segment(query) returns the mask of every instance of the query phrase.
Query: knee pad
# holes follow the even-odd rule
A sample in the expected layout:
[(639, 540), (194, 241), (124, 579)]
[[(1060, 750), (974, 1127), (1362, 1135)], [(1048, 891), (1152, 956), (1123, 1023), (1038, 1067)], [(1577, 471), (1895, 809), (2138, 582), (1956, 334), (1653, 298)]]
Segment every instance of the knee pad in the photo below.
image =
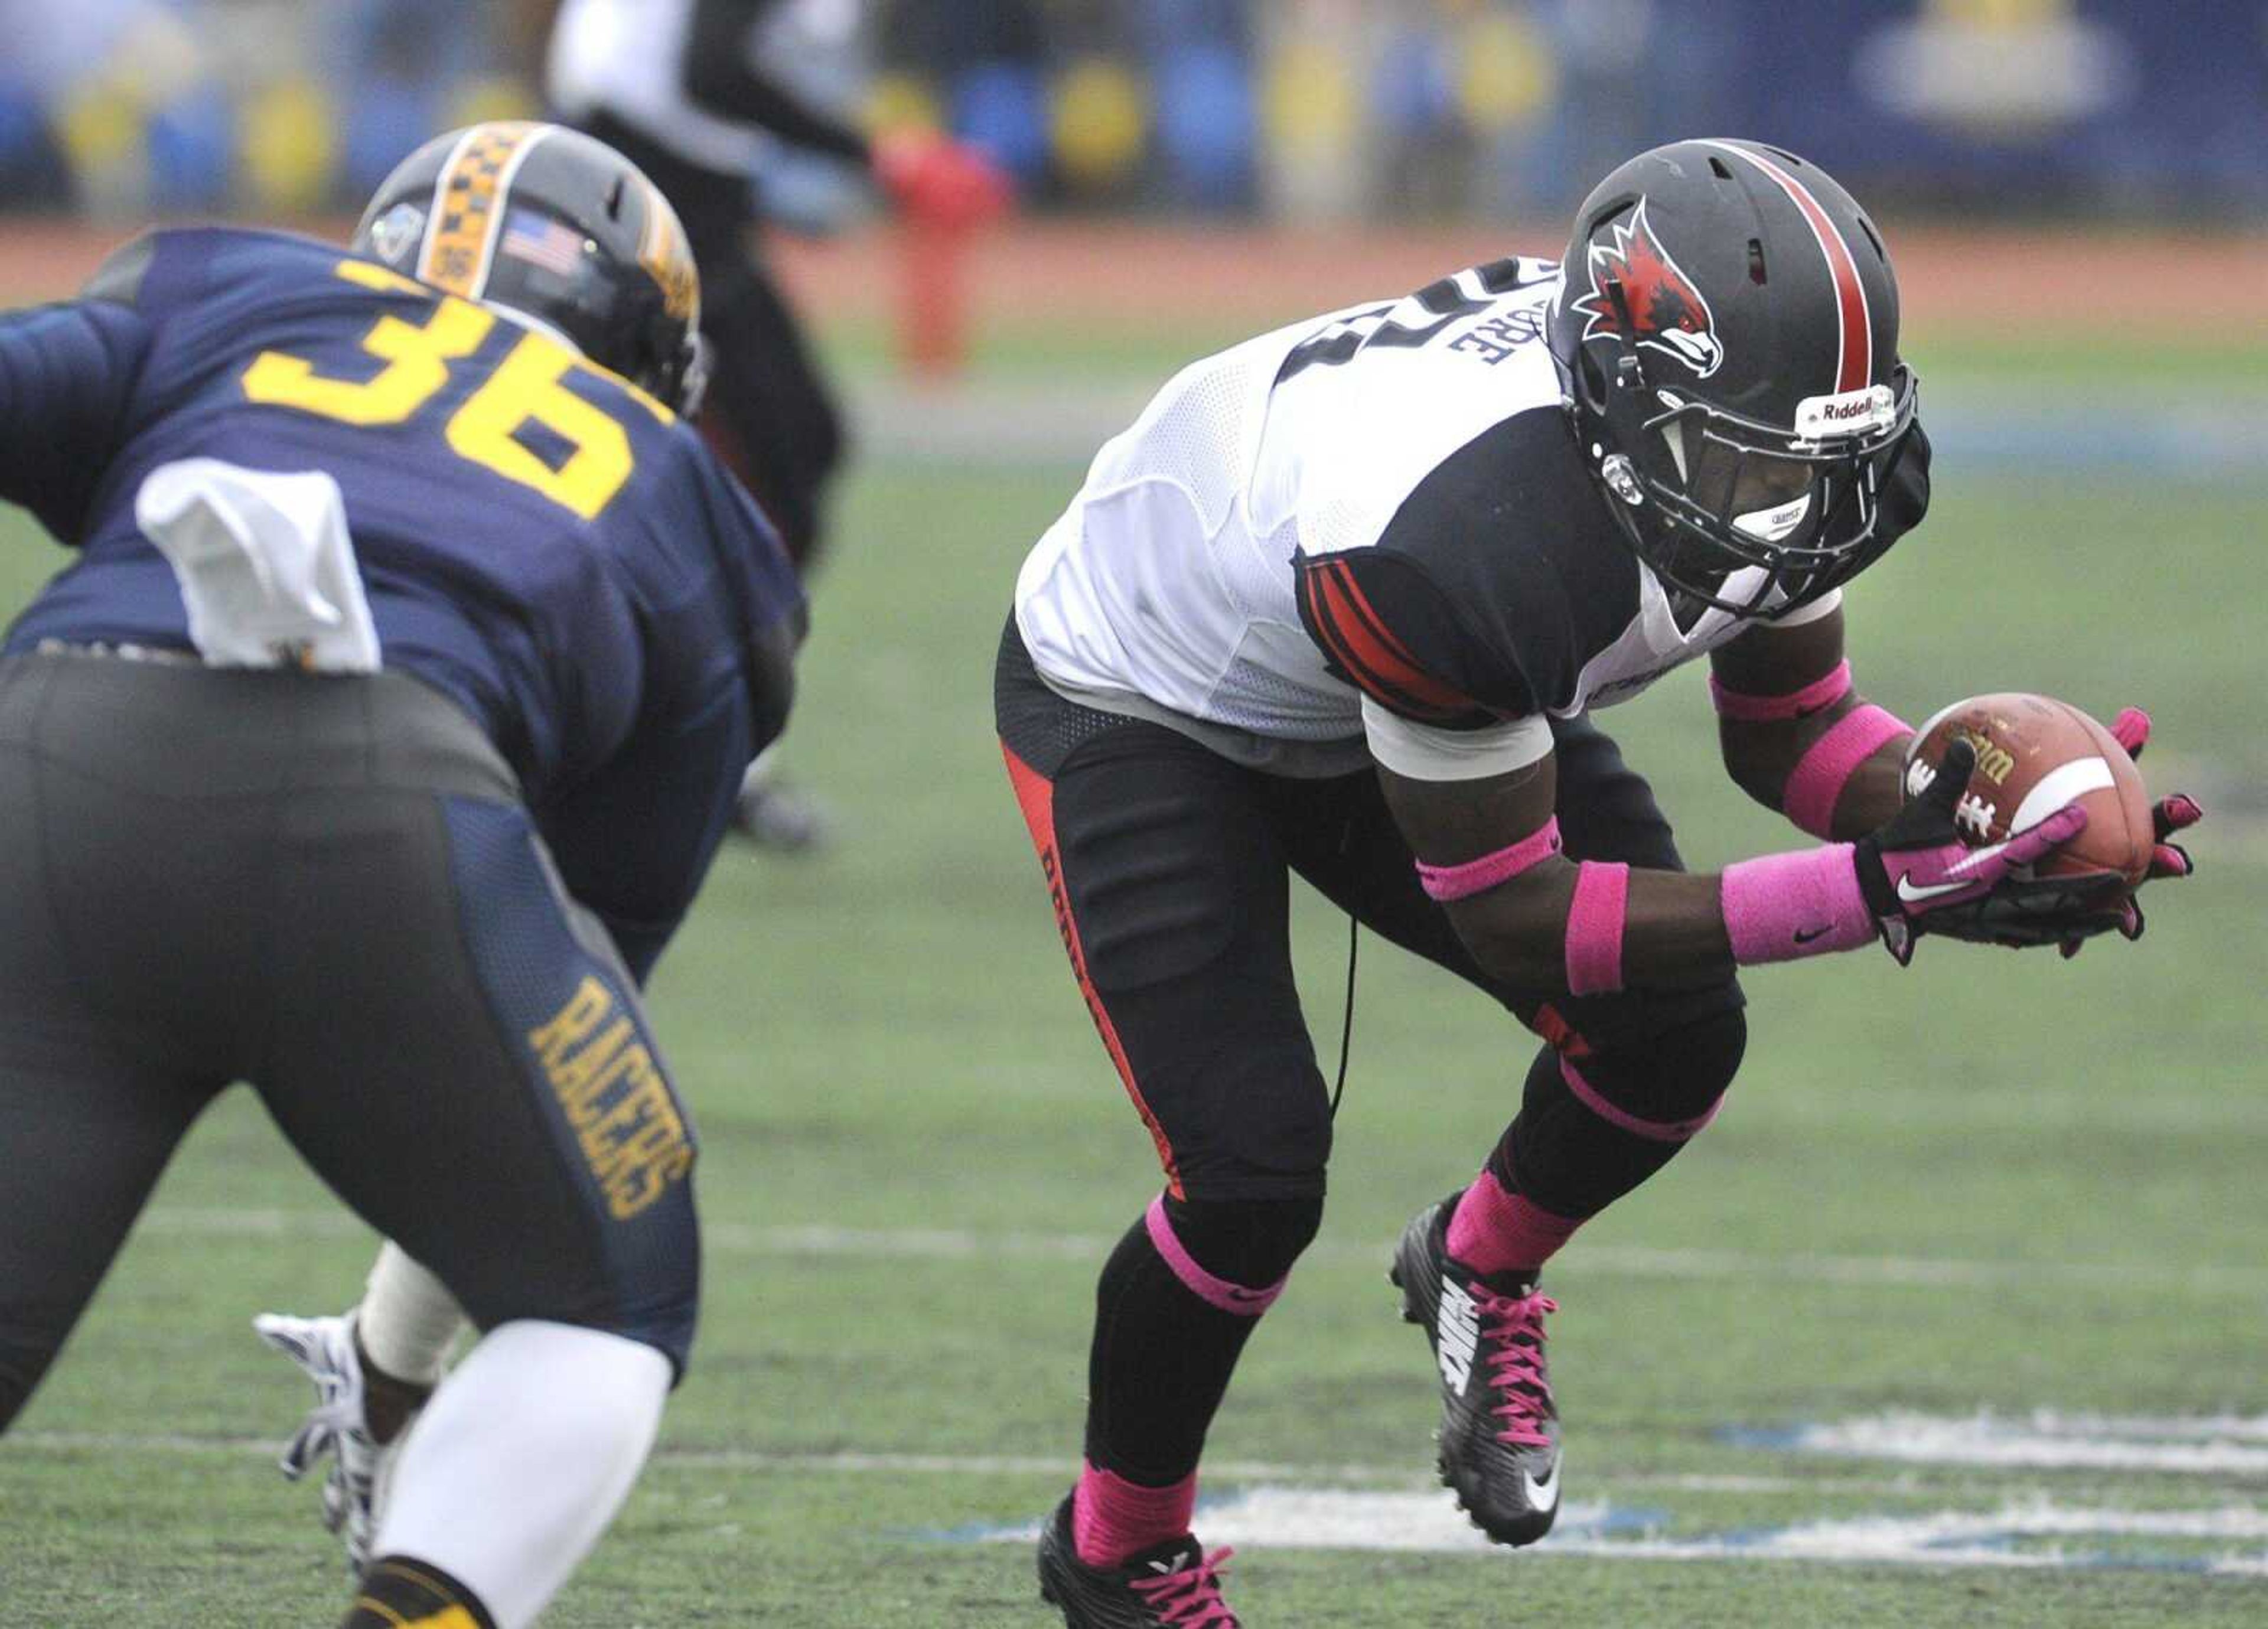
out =
[(1279, 1284), (1318, 1232), (1324, 1200), (1318, 1193), (1313, 1197), (1277, 1199), (1162, 1199), (1163, 1213), (1181, 1247), (1208, 1273), (1231, 1284), (1258, 1289)]
[(1545, 1050), (1531, 1070), (1522, 1110), (1489, 1162), (1504, 1185), (1558, 1217), (1580, 1220), (1594, 1214), (1660, 1169), (1711, 1121), (1738, 1066), (1745, 1043), (1745, 1023), (1737, 1006), (1668, 1030), (1641, 1043), (1576, 1058)]
[(1567, 1061), (1568, 1084), (1579, 1097), (1594, 1096), (1620, 1115), (1654, 1127), (1691, 1127), (1686, 1135), (1698, 1131), (1732, 1082), (1745, 1053), (1746, 1025), (1742, 1011), (1734, 1007), (1655, 1036), (1645, 1043)]

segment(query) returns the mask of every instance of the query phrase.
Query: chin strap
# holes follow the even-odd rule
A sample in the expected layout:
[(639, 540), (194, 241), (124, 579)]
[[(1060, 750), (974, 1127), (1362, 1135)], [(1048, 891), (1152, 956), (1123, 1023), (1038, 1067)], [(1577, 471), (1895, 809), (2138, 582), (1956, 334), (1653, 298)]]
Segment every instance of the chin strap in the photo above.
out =
[(1617, 325), (1617, 342), (1621, 353), (1617, 360), (1617, 372), (1637, 387), (1645, 388), (1650, 385), (1640, 350), (1633, 337), (1638, 330), (1629, 304), (1624, 283), (1619, 277), (1609, 277), (1603, 290), (1616, 312)]

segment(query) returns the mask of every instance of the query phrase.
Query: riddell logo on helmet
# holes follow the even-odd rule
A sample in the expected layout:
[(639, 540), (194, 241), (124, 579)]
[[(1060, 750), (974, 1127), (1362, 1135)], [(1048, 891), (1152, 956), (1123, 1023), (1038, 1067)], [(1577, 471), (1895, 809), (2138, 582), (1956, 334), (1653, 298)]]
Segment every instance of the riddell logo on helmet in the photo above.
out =
[[(1715, 332), (1712, 315), (1705, 297), (1660, 243), (1648, 222), (1646, 201), (1642, 198), (1627, 221), (1611, 225), (1612, 243), (1593, 240), (1587, 262), (1591, 291), (1574, 303), (1588, 320), (1581, 338), (1624, 335), (1624, 313), (1630, 327), (1626, 337), (1638, 346), (1670, 355), (1702, 380), (1712, 376), (1722, 364), (1725, 350)], [(1611, 286), (1619, 284), (1622, 299), (1617, 302)]]
[(1892, 426), (1897, 419), (1895, 395), (1888, 386), (1876, 384), (1853, 391), (1803, 398), (1797, 406), (1795, 431), (1800, 439), (1816, 441), (1831, 437), (1848, 437)]

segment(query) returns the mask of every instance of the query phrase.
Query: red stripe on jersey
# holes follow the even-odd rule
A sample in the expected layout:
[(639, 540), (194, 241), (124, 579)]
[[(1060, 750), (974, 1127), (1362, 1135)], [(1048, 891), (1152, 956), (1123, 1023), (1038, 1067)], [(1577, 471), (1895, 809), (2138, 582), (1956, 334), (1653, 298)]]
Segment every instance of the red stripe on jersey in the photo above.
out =
[(1307, 583), (1310, 614), (1333, 662), (1357, 688), (1397, 713), (1427, 722), (1445, 722), (1456, 716), (1456, 710), (1438, 708), (1395, 686), (1389, 678), (1369, 668), (1348, 641), (1342, 622), (1347, 614), (1342, 603), (1336, 601), (1322, 578), (1317, 573)]
[(1476, 711), (1476, 704), (1451, 687), (1426, 674), (1379, 620), (1344, 562), (1329, 562), (1314, 569), (1310, 577), (1316, 585), (1319, 624), (1328, 627), (1338, 643), (1342, 658), (1362, 687), (1387, 704), (1405, 711), (1418, 710), (1451, 717)]
[(1364, 627), (1386, 645), (1395, 657), (1412, 671), (1421, 671), (1404, 645), (1393, 635), (1364, 593), (1350, 565), (1345, 561), (1335, 561), (1329, 567), (1351, 600), (1361, 616)]
[(1840, 329), (1840, 350), (1835, 389), (1838, 394), (1864, 388), (1871, 380), (1873, 370), (1871, 324), (1867, 299), (1851, 248), (1834, 222), (1809, 189), (1790, 173), (1755, 151), (1728, 144), (1711, 144), (1739, 155), (1764, 171), (1796, 205), (1808, 225), (1825, 257), (1836, 287)]
[(1176, 1155), (1164, 1128), (1144, 1095), (1115, 1024), (1092, 980), (1062, 869), (1053, 814), (1053, 783), (1021, 760), (1003, 741), (1000, 746), (1014, 792), (1042, 863), (1057, 922), (1058, 931), (1090, 1015), (1132, 1103), (1152, 1137), (1172, 1196), (1185, 1198)]
[(1329, 621), (1319, 591), (1320, 570), (1312, 568), (1299, 574), (1299, 586), (1308, 625), (1324, 647), (1328, 660), (1351, 675), (1354, 670), (1337, 632)]

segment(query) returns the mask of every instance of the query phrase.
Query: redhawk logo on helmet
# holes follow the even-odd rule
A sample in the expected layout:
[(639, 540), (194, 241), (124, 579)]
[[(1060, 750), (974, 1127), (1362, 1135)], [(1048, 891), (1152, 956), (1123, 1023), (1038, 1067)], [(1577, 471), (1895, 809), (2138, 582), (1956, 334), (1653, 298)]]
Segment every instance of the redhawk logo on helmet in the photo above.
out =
[(1575, 308), (1588, 317), (1582, 340), (1624, 334), (1623, 318), (1609, 286), (1618, 282), (1631, 331), (1627, 335), (1636, 344), (1670, 355), (1703, 380), (1714, 374), (1725, 358), (1707, 300), (1658, 240), (1647, 219), (1646, 201), (1641, 198), (1628, 222), (1611, 225), (1612, 243), (1591, 243), (1587, 261), (1591, 291), (1575, 302)]

